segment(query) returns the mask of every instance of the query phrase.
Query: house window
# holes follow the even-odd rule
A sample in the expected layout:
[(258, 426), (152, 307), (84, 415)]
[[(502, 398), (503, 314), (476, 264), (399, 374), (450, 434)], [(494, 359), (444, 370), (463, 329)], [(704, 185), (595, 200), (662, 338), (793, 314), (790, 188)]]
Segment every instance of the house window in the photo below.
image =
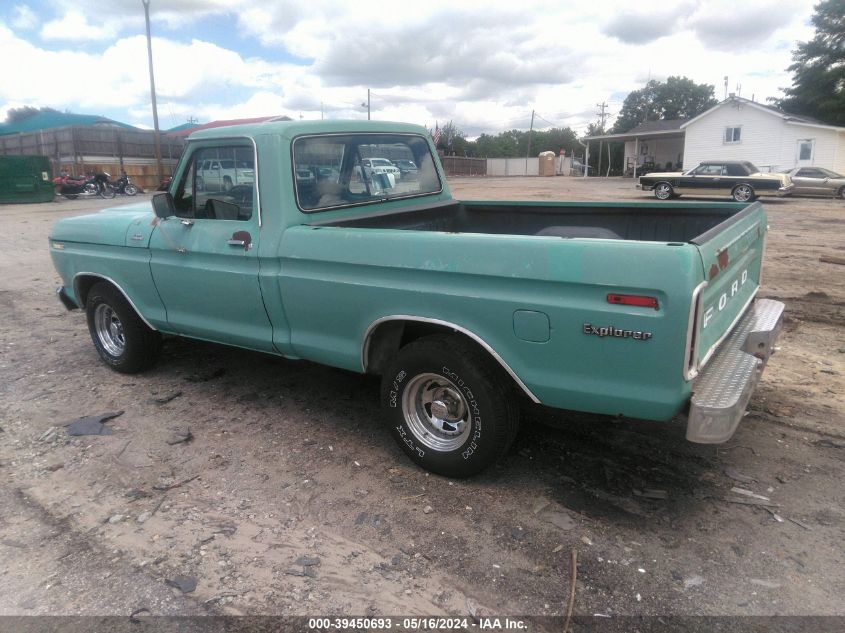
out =
[(813, 151), (814, 139), (808, 139), (806, 140), (799, 140), (799, 161), (811, 161), (813, 157)]
[(739, 143), (741, 139), (741, 127), (726, 127), (724, 137), (724, 143)]

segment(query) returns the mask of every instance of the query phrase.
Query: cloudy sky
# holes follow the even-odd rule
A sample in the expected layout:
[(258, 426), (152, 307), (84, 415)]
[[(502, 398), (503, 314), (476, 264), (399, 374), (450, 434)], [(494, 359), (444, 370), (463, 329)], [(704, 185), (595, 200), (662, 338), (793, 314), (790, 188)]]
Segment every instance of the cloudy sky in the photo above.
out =
[[(792, 83), (786, 70), (796, 41), (811, 39), (812, 0), (685, 0), (659, 3), (600, 0), (581, 2), (427, 0), (423, 3), (309, 0), (150, 0), (154, 59), (160, 123), (163, 130), (186, 122), (285, 114), (295, 118), (364, 118), (369, 87), (373, 119), (405, 121), (431, 126), (451, 120), (470, 136), (529, 126), (532, 108), (538, 115), (534, 127), (570, 126), (580, 132), (596, 118), (597, 103), (608, 102), (611, 115), (617, 114), (627, 93), (654, 79), (680, 74), (715, 86), (717, 99), (724, 96), (724, 76), (729, 76), (729, 90), (762, 102)], [(0, 2), (0, 59), (5, 60), (0, 87), (0, 120), (9, 108), (30, 105), (103, 115), (142, 127), (152, 127), (142, 0), (75, 0), (65, 3), (43, 0)]]

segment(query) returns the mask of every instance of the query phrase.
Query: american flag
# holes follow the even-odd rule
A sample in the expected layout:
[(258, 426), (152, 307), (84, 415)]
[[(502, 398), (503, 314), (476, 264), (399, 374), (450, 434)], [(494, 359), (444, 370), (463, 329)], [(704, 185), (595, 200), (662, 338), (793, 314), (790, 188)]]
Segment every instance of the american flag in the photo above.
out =
[(436, 126), (432, 136), (433, 136), (433, 140), (435, 145), (439, 145), (441, 138), (441, 131), (437, 122)]

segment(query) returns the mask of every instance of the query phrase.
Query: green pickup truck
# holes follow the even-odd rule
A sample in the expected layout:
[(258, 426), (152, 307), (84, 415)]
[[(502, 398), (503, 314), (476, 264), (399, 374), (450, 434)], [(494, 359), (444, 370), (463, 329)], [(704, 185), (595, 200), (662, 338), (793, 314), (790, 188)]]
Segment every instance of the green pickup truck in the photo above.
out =
[[(506, 453), (518, 429), (521, 399), (565, 409), (661, 421), (685, 412), (689, 441), (723, 443), (733, 435), (781, 328), (783, 303), (757, 298), (767, 220), (761, 204), (705, 203), (459, 201), (452, 198), (428, 133), (421, 126), (365, 121), (265, 122), (203, 131), (192, 134), (168, 191), (147, 202), (58, 221), (50, 237), (50, 253), (63, 282), (57, 294), (68, 309), (84, 308), (93, 343), (103, 361), (120, 373), (147, 370), (159, 356), (162, 334), (184, 336), (382, 376), (381, 396), (387, 428), (410, 458), (426, 469), (450, 476), (470, 476)], [(254, 182), (214, 192), (198, 185), (198, 167), (208, 160), (245, 159), (255, 166)], [(414, 178), (392, 179), (368, 166), (373, 157), (412, 162), (419, 168)]]

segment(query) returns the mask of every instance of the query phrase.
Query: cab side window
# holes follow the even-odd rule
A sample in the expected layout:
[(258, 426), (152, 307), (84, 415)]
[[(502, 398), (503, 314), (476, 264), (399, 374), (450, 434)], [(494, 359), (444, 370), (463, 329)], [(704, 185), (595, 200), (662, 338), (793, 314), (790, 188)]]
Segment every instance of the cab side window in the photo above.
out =
[(178, 186), (174, 200), (178, 216), (183, 218), (240, 221), (247, 221), (252, 218), (255, 198), (255, 177), (254, 152), (251, 145), (226, 145), (217, 147), (204, 147), (195, 150)]

